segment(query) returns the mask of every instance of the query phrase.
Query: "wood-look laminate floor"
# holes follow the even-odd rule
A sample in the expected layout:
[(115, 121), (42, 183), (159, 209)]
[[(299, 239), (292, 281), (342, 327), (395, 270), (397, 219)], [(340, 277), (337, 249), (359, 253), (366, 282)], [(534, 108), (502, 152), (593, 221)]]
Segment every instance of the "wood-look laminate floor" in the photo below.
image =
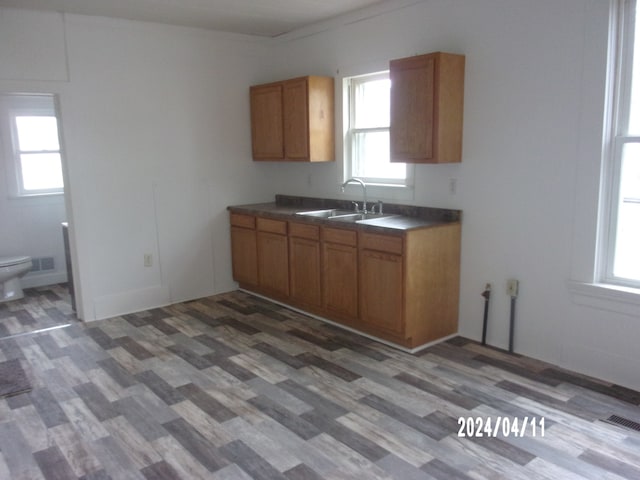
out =
[[(640, 432), (604, 421), (613, 414), (640, 424), (639, 393), (519, 356), (513, 356), (459, 337), (415, 355), (406, 354), (240, 292), (232, 293), (88, 324), (72, 321), (70, 326), (32, 334), (15, 335), (0, 340), (0, 361), (18, 359), (32, 381), (33, 391), (0, 400), (0, 478), (23, 479), (321, 479), (636, 479), (640, 478)], [(0, 306), (0, 322), (10, 333), (33, 318), (35, 322), (63, 324), (72, 317), (61, 292), (52, 289), (46, 301), (33, 291), (26, 300)], [(460, 438), (458, 419), (468, 417), (487, 425), (487, 421), (535, 419), (537, 427), (505, 432), (487, 429), (482, 437)], [(539, 431), (544, 417), (544, 437)]]

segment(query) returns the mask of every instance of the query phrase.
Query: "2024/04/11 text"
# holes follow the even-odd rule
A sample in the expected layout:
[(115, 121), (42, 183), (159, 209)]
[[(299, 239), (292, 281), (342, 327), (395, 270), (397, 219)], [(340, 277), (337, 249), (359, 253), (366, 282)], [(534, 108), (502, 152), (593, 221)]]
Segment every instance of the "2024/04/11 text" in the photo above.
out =
[(545, 417), (525, 417), (521, 419), (517, 417), (500, 417), (459, 417), (457, 422), (459, 427), (457, 436), (462, 438), (469, 437), (479, 438), (480, 437), (497, 437), (500, 433), (504, 437), (515, 436), (524, 437), (528, 430), (533, 437), (545, 437)]

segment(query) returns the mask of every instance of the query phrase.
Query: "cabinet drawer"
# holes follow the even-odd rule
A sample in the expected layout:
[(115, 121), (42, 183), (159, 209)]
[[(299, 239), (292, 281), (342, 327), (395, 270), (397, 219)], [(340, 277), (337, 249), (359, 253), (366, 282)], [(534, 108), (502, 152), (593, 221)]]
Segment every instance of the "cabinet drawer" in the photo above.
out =
[(402, 237), (367, 233), (361, 233), (360, 243), (362, 248), (367, 249), (398, 254), (402, 254), (403, 250), (403, 241)]
[(230, 213), (230, 221), (231, 225), (246, 228), (255, 229), (255, 217), (250, 215), (241, 214), (235, 213)]
[(284, 221), (269, 219), (258, 217), (257, 220), (257, 229), (260, 231), (273, 233), (285, 235), (287, 234), (287, 223)]
[(289, 235), (293, 237), (303, 238), (313, 240), (319, 240), (319, 226), (311, 225), (289, 222)]
[(337, 229), (331, 228), (323, 228), (323, 241), (328, 242), (352, 246), (357, 246), (357, 232), (350, 230)]

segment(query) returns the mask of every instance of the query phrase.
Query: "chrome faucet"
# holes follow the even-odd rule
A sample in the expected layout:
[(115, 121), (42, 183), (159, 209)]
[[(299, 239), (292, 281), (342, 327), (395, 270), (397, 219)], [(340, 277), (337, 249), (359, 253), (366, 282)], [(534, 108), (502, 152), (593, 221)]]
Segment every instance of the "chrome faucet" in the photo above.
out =
[(350, 183), (357, 183), (361, 185), (363, 190), (363, 206), (362, 213), (367, 213), (367, 205), (366, 184), (362, 180), (355, 178), (350, 178), (344, 182), (341, 187), (341, 191), (344, 192), (345, 190), (345, 186)]

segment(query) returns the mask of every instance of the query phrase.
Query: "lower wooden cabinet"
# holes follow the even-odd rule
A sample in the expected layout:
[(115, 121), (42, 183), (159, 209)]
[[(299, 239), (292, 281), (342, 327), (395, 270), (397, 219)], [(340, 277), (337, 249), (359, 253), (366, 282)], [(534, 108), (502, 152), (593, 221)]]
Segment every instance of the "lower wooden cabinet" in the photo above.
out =
[(232, 272), (235, 280), (242, 284), (255, 287), (258, 283), (257, 242), (255, 227), (255, 217), (247, 215), (235, 214), (231, 213), (231, 226)]
[(266, 292), (271, 293), (279, 297), (288, 297), (289, 291), (288, 250), (287, 223), (283, 221), (261, 218), (256, 218), (257, 232), (258, 285)]
[(321, 286), (321, 253), (318, 226), (289, 222), (289, 264), (290, 296), (296, 302), (315, 309), (321, 307), (322, 303)]
[(372, 232), (355, 228), (338, 228), (232, 213), (231, 224), (233, 276), (240, 286), (366, 333), (410, 349), (432, 342), (457, 332), (458, 315), (460, 244), (460, 223), (450, 223), (408, 231)]
[(403, 287), (403, 256), (368, 250), (362, 250), (359, 257), (360, 283), (360, 321), (365, 326), (369, 326), (398, 335), (402, 334), (404, 330)]
[(357, 235), (355, 231), (327, 228), (322, 228), (322, 234), (323, 238), (322, 245), (323, 262), (322, 263), (323, 307), (331, 317), (352, 324), (358, 320), (358, 268)]

